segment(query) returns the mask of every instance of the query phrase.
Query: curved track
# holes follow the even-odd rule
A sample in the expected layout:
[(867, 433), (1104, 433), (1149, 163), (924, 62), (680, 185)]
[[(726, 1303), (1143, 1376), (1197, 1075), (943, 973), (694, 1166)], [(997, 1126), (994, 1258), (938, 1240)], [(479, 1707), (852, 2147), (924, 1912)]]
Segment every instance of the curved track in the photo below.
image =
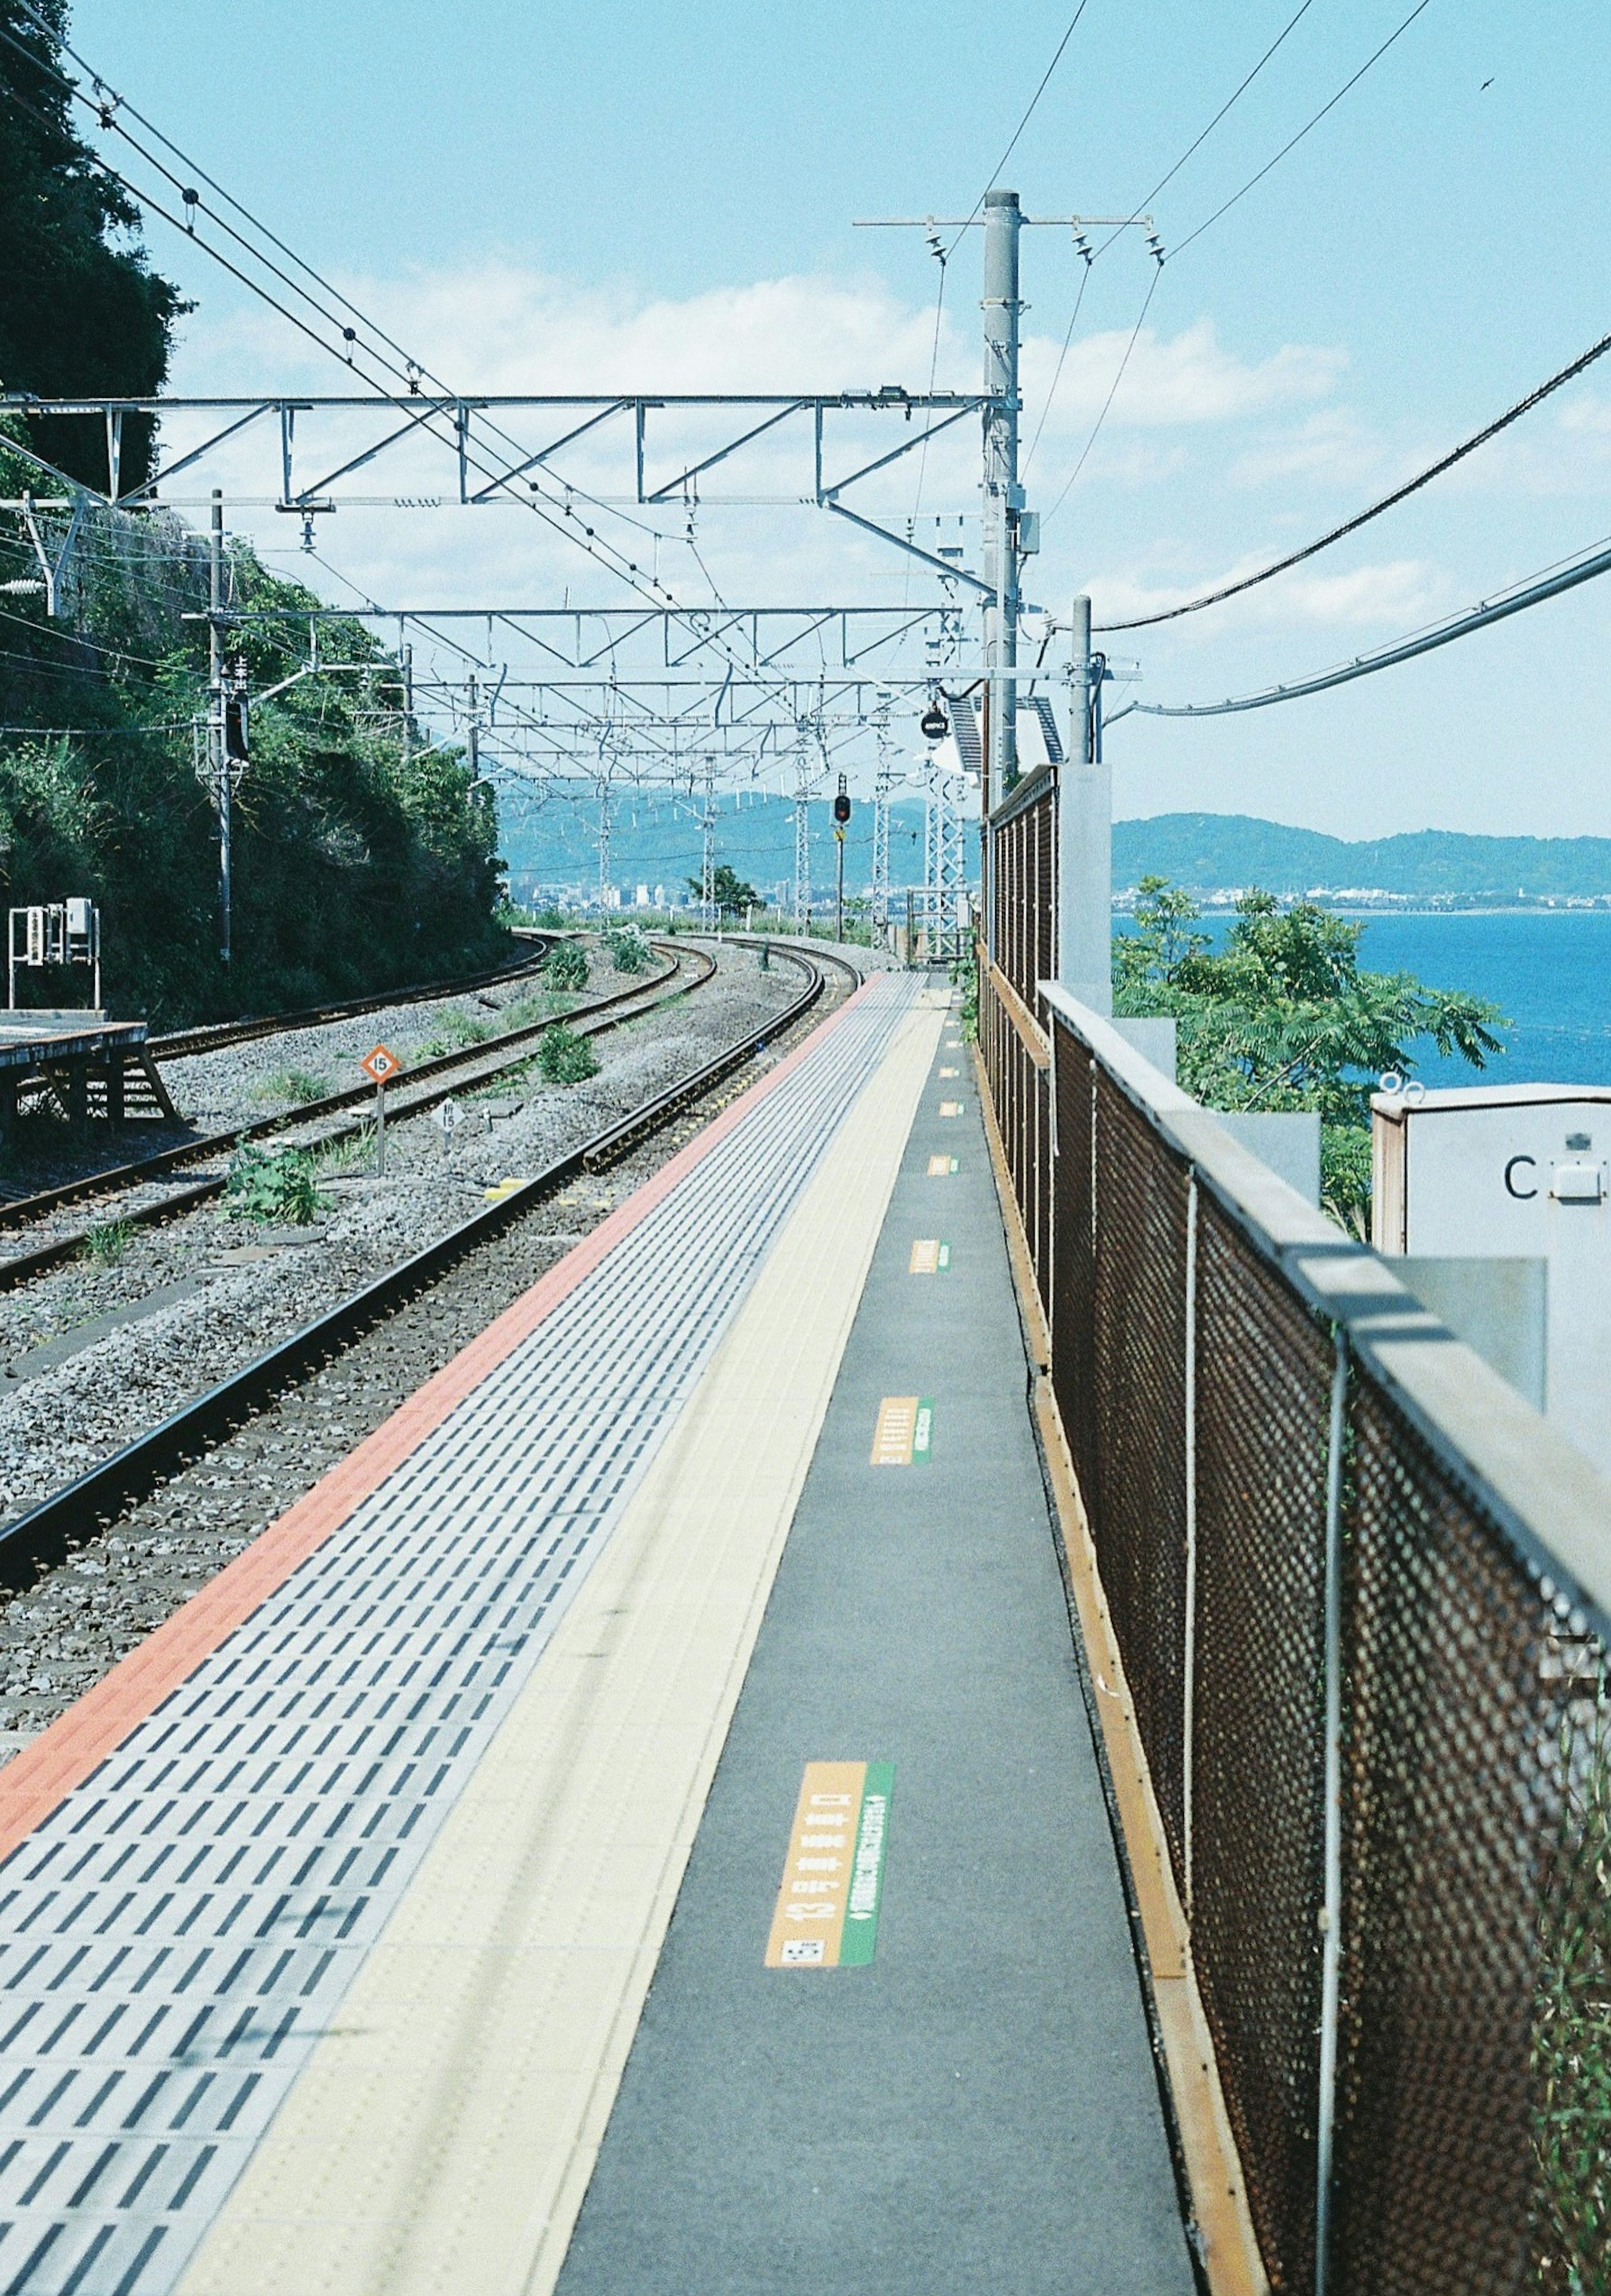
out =
[(409, 986), (354, 999), (339, 1000), (311, 1007), (204, 1025), (148, 1037), (145, 1048), (159, 1060), (187, 1058), (277, 1034), (293, 1032), (400, 1005), (434, 1001), (519, 980), (540, 970), (552, 947), (554, 937), (518, 930), (512, 938), (527, 945), (528, 953), (514, 963), (453, 979)]
[(807, 951), (773, 944), (774, 955), (806, 976), (800, 996), (702, 1066), (575, 1149), (258, 1357), (159, 1425), (0, 1529), (0, 1583), (18, 1587), (136, 1502), (176, 1468), (208, 1449), (369, 1332), (585, 1172), (605, 1168), (699, 1100), (724, 1078), (809, 1015), (826, 993), (825, 965), (843, 976), (847, 994), (863, 978), (853, 964), (828, 951)]
[[(599, 1035), (704, 985), (716, 972), (716, 961), (703, 948), (652, 944), (668, 960), (661, 971), (628, 988), (448, 1053), (405, 1071), (388, 1095), (387, 1116), (391, 1124), (429, 1111), (458, 1090), (492, 1081), (530, 1059), (533, 1042), (560, 1022), (581, 1036)], [(325, 1146), (354, 1136), (363, 1128), (362, 1122), (327, 1124), (324, 1119), (373, 1104), (372, 1087), (362, 1086), (246, 1124), (200, 1137), (0, 1207), (0, 1229), (26, 1226), (70, 1205), (140, 1189), (192, 1165), (231, 1155), (243, 1144), (323, 1124), (300, 1145)], [(0, 1259), (0, 1292), (68, 1260), (85, 1247), (87, 1231), (78, 1229)], [(220, 1194), (227, 1185), (227, 1174), (217, 1174), (116, 1215), (132, 1225), (155, 1225)], [(680, 979), (686, 964), (695, 968), (691, 979)]]

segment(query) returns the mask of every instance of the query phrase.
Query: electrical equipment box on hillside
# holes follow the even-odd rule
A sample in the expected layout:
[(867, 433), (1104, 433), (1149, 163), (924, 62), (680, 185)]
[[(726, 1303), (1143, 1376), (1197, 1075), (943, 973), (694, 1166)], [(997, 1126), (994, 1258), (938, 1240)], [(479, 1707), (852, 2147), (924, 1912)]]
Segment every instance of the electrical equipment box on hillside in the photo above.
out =
[[(1427, 1091), (1414, 1084), (1373, 1095), (1373, 1244), (1383, 1255), (1447, 1262), (1542, 1262), (1543, 1404), (1549, 1416), (1604, 1472), (1611, 1472), (1611, 1087), (1541, 1085)], [(1417, 1288), (1412, 1267), (1404, 1281)]]

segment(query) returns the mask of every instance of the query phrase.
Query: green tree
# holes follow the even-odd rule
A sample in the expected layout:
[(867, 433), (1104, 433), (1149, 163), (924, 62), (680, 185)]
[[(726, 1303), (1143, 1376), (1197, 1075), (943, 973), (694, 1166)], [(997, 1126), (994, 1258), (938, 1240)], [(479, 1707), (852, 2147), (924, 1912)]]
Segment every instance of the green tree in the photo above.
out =
[[(13, 0), (0, 0), (0, 386), (46, 397), (92, 394), (137, 398), (155, 395), (167, 375), (175, 320), (188, 308), (173, 284), (152, 271), (138, 235), (141, 216), (132, 199), (102, 168), (73, 125), (74, 100), (61, 73), (68, 0), (36, 0), (47, 32)], [(99, 488), (107, 486), (107, 449), (103, 426), (96, 419), (61, 419), (28, 424), (28, 442), (46, 459)], [(128, 420), (122, 430), (121, 483), (137, 486), (149, 473), (153, 429), (149, 420)]]
[(1506, 1024), (1495, 1006), (1468, 994), (1429, 988), (1410, 974), (1362, 972), (1357, 956), (1362, 927), (1305, 901), (1284, 909), (1273, 896), (1255, 889), (1244, 896), (1223, 950), (1214, 954), (1190, 898), (1159, 877), (1146, 877), (1138, 889), (1133, 931), (1114, 937), (1114, 1008), (1121, 1016), (1172, 1015), (1177, 1020), (1179, 1081), (1206, 1104), (1229, 1110), (1318, 1110), (1322, 1119), (1322, 1187), (1328, 1210), (1361, 1234), (1368, 1226), (1370, 1183), (1370, 1096), (1386, 1069), (1408, 1074), (1416, 1064), (1411, 1046), (1428, 1037), (1443, 1056), (1458, 1055), (1479, 1070), (1503, 1046), (1494, 1029)]
[[(740, 880), (729, 864), (720, 862), (713, 872), (713, 893), (719, 914), (724, 916), (736, 916), (748, 908), (764, 906), (761, 897), (753, 886)], [(704, 900), (703, 878), (691, 876), (685, 880), (696, 900)]]

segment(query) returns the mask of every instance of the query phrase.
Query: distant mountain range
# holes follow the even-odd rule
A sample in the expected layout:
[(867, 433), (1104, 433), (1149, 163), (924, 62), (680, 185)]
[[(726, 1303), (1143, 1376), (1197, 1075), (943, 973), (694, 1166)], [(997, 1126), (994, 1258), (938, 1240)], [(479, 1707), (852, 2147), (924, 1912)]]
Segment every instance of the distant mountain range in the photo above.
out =
[(1132, 889), (1143, 874), (1156, 874), (1196, 891), (1255, 886), (1283, 895), (1368, 889), (1405, 898), (1533, 900), (1611, 897), (1611, 838), (1558, 839), (1485, 836), (1433, 830), (1356, 842), (1252, 816), (1204, 813), (1173, 813), (1145, 819), (1116, 821), (1113, 831), (1113, 880), (1116, 890)]
[[(1257, 885), (1280, 895), (1370, 890), (1399, 900), (1504, 902), (1611, 898), (1611, 838), (1502, 838), (1432, 830), (1357, 842), (1240, 814), (1174, 813), (1113, 824), (1113, 883), (1121, 893), (1149, 873), (1200, 893)], [(544, 890), (585, 895), (597, 885), (598, 803), (586, 783), (555, 782), (540, 801), (511, 791), (501, 795), (501, 844), (523, 898)], [(699, 800), (623, 788), (611, 806), (609, 876), (630, 900), (638, 883), (660, 884), (680, 895), (687, 877), (699, 872), (702, 838)], [(715, 855), (773, 898), (793, 874), (793, 804), (773, 794), (739, 800), (728, 792), (716, 800)], [(891, 878), (897, 887), (923, 882), (923, 808), (920, 800), (903, 798), (891, 805)], [(870, 877), (871, 808), (856, 801), (845, 849), (846, 891), (864, 890)], [(811, 872), (819, 894), (833, 882), (835, 852), (826, 798), (811, 808)], [(977, 877), (978, 839), (970, 822), (964, 843), (969, 877)]]

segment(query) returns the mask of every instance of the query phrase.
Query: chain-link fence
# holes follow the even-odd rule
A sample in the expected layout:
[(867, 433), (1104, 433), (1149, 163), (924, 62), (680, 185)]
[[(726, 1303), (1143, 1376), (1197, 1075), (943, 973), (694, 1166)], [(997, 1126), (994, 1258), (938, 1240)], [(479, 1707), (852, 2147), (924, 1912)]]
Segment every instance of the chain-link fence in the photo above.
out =
[[(1148, 1761), (1259, 2243), (1272, 2288), (1372, 2296), (1611, 2291), (1611, 1748), (1603, 1642), (1611, 1584), (1611, 1494), (1585, 1462), (1405, 1294), (1386, 1267), (1279, 1184), (1094, 1014), (1010, 972), (1040, 950), (1020, 921), (981, 969), (980, 1048), (1051, 1329), (1053, 1382)], [(1034, 895), (1028, 824), (1013, 845), (997, 832), (998, 886)]]

